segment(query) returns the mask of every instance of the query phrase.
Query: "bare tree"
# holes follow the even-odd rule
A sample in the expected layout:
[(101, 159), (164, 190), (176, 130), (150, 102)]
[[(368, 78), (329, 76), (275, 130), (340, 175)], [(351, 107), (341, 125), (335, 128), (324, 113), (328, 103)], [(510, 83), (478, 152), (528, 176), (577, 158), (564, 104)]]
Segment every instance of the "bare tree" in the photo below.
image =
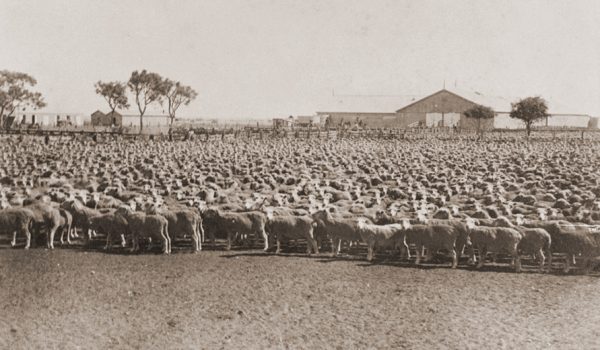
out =
[(114, 113), (116, 109), (125, 109), (129, 107), (126, 88), (126, 84), (122, 82), (112, 81), (114, 82), (106, 82), (98, 81), (95, 85), (96, 93), (102, 96), (107, 102), (111, 110), (111, 113)]
[(189, 105), (198, 95), (196, 91), (189, 86), (182, 85), (180, 82), (175, 82), (165, 78), (164, 85), (165, 96), (168, 104), (168, 111), (170, 120), (169, 129), (169, 133), (171, 133), (173, 124), (175, 117), (177, 111), (181, 105)]
[(162, 101), (165, 95), (165, 85), (163, 79), (159, 74), (145, 71), (147, 70), (143, 70), (140, 72), (136, 71), (132, 72), (131, 76), (128, 82), (128, 86), (135, 96), (135, 100), (139, 110), (140, 116), (140, 128), (139, 133), (142, 134), (143, 124), (143, 117), (149, 104), (156, 102), (162, 105)]
[(47, 106), (40, 92), (31, 92), (27, 87), (34, 87), (37, 83), (36, 79), (25, 73), (2, 70), (0, 73), (0, 128), (4, 128), (4, 116), (11, 117), (16, 109), (31, 107), (34, 109), (42, 108)]

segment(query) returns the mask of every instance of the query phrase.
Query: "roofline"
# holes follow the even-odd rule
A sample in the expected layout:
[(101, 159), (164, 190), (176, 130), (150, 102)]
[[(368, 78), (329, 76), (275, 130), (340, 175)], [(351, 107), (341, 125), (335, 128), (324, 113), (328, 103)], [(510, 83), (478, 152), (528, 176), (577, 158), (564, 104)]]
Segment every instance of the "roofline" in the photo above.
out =
[(440, 90), (411, 103), (405, 106), (398, 110), (396, 110), (396, 113), (400, 113), (404, 110), (424, 100), (434, 96), (443, 92), (446, 92), (457, 97), (470, 103), (472, 103), (476, 105), (480, 105), (480, 104), (470, 100), (451, 91), (444, 88)]
[(348, 112), (339, 111), (335, 112), (316, 112), (317, 115), (324, 114), (358, 114), (377, 115), (396, 115), (396, 113), (394, 112)]

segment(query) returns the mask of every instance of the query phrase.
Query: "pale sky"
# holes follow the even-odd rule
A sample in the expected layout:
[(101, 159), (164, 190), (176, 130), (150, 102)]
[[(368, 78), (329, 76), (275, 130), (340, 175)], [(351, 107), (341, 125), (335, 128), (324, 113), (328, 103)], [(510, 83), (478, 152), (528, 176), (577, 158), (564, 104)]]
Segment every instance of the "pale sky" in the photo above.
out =
[(564, 107), (561, 112), (585, 113), (600, 117), (600, 2), (596, 0), (580, 1), (462, 0), (412, 1), (242, 0), (238, 1), (124, 0), (46, 0), (42, 1), (0, 0), (0, 69), (28, 72), (38, 79), (37, 90), (43, 93), (48, 104), (46, 111), (90, 113), (97, 109), (108, 110), (106, 102), (95, 94), (93, 84), (99, 80), (127, 80), (133, 70), (145, 68), (193, 87), (200, 95), (189, 107), (180, 109), (180, 116), (235, 118), (307, 115), (325, 109), (333, 94), (370, 95), (427, 95), (440, 89), (445, 81), (450, 89), (454, 86), (496, 96), (525, 97), (537, 94)]

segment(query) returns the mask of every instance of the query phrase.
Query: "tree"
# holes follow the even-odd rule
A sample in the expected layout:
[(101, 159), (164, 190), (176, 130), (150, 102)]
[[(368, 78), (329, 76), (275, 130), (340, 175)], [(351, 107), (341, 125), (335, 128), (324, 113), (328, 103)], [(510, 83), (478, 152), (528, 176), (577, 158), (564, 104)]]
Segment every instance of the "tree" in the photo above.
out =
[(535, 97), (531, 97), (525, 98), (515, 103), (511, 104), (512, 108), (510, 115), (511, 118), (522, 120), (525, 124), (527, 135), (528, 137), (531, 132), (531, 127), (535, 121), (544, 119), (548, 117), (547, 110), (548, 108), (546, 102), (543, 98), (537, 96)]
[(465, 117), (472, 119), (477, 119), (477, 130), (480, 135), (483, 135), (483, 131), (481, 129), (481, 120), (486, 119), (493, 119), (495, 114), (493, 110), (487, 106), (479, 105), (475, 105), (464, 112)]
[(102, 96), (108, 103), (112, 113), (114, 113), (116, 109), (125, 109), (129, 107), (126, 88), (127, 87), (125, 83), (115, 81), (111, 82), (106, 82), (98, 81), (95, 85), (96, 93)]
[(147, 70), (143, 70), (140, 72), (136, 71), (132, 72), (131, 76), (128, 82), (128, 86), (135, 96), (135, 100), (139, 110), (140, 116), (140, 128), (139, 133), (142, 134), (143, 124), (143, 116), (145, 113), (148, 105), (155, 102), (162, 104), (162, 101), (165, 95), (165, 85), (162, 78), (159, 74), (145, 71)]
[(0, 128), (4, 128), (4, 116), (11, 117), (16, 109), (31, 107), (34, 109), (42, 108), (47, 106), (40, 92), (31, 92), (27, 87), (34, 87), (37, 83), (36, 79), (25, 73), (2, 70), (0, 73)]
[(175, 118), (176, 112), (182, 104), (188, 106), (197, 96), (197, 92), (190, 87), (182, 85), (180, 82), (175, 82), (168, 79), (165, 79), (163, 83), (164, 85), (164, 90), (168, 105), (168, 111), (170, 120), (169, 129), (169, 133), (171, 133), (173, 123)]

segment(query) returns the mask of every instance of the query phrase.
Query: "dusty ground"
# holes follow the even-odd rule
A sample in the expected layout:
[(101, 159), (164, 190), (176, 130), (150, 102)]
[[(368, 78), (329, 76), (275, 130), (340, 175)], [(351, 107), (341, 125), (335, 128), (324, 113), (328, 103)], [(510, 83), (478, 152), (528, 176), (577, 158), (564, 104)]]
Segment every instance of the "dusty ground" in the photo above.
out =
[(438, 348), (600, 349), (600, 280), (598, 276), (564, 276), (560, 274), (512, 273), (505, 265), (489, 267), (479, 272), (463, 265), (457, 270), (431, 265), (425, 268), (415, 268), (403, 262), (380, 260), (372, 265), (356, 257), (330, 258), (324, 254), (311, 258), (299, 254), (284, 256), (266, 255), (258, 251), (204, 251), (198, 255), (179, 250), (169, 257), (150, 253), (135, 255), (84, 251), (78, 248), (50, 251), (40, 248), (28, 251), (2, 248), (0, 252), (0, 349), (46, 348), (67, 349), (129, 348), (152, 349), (304, 348), (308, 349), (401, 348), (431, 349)]

